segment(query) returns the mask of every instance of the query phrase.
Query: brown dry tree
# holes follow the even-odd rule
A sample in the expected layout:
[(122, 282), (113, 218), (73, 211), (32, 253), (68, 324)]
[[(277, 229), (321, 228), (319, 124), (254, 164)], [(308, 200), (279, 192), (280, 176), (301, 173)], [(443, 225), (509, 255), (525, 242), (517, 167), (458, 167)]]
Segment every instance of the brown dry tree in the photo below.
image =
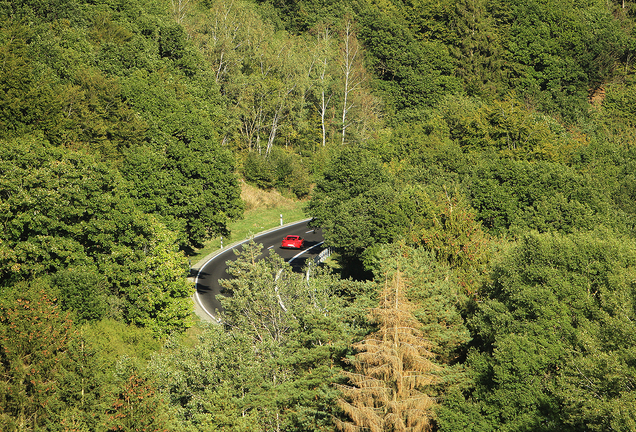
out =
[(407, 282), (398, 269), (391, 279), (386, 278), (378, 307), (371, 310), (370, 317), (371, 321), (378, 325), (378, 330), (352, 346), (358, 352), (350, 362), (355, 372), (344, 372), (349, 380), (349, 385), (338, 385), (344, 396), (339, 401), (340, 406), (351, 421), (336, 420), (337, 427), (344, 432), (364, 431), (379, 432), (423, 432), (430, 431), (432, 426), (432, 408), (435, 402), (425, 391), (427, 387), (439, 383), (439, 377), (434, 373), (440, 369), (433, 361), (432, 345), (420, 329), (421, 325), (413, 314), (414, 305), (405, 297), (404, 293)]

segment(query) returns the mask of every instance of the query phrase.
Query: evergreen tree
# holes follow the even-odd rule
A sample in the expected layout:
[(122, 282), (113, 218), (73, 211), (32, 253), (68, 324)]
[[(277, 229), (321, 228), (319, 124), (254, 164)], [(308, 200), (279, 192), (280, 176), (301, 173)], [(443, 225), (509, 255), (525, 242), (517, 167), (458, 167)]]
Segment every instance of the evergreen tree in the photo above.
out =
[(502, 53), (503, 49), (499, 35), (491, 17), (487, 12), (487, 2), (480, 0), (462, 0), (455, 2), (455, 13), (451, 24), (453, 41), (450, 47), (451, 55), (457, 59), (457, 65), (456, 74), (464, 80), (464, 88), (468, 94), (490, 98), (496, 95), (501, 89), (504, 73), (502, 73), (503, 59)]
[(153, 385), (147, 380), (133, 373), (123, 383), (111, 406), (109, 414), (105, 422), (106, 431), (111, 432), (123, 431), (138, 432), (166, 432), (174, 430), (172, 426), (173, 421), (167, 410), (166, 404), (161, 395), (157, 393)]
[(380, 304), (370, 312), (371, 323), (377, 324), (378, 329), (363, 340), (352, 347), (359, 352), (350, 361), (354, 368), (354, 372), (343, 372), (352, 385), (338, 385), (345, 396), (337, 401), (351, 420), (337, 422), (338, 427), (345, 432), (352, 432), (360, 430), (369, 430), (373, 432), (396, 431), (412, 432), (432, 430), (432, 409), (436, 402), (426, 393), (426, 388), (439, 382), (439, 377), (434, 373), (440, 368), (431, 360), (434, 356), (431, 343), (420, 329), (420, 324), (413, 315), (414, 307), (403, 294), (407, 284), (398, 268), (389, 284), (388, 277), (380, 294)]
[(50, 289), (47, 282), (42, 279), (2, 289), (0, 300), (0, 428), (4, 431), (18, 431), (37, 430), (49, 422), (57, 409), (59, 388), (58, 379), (62, 360), (72, 333), (73, 324), (67, 314), (61, 314), (54, 300), (47, 293)]
[(471, 292), (466, 289), (466, 269), (454, 268), (447, 262), (437, 259), (434, 252), (418, 246), (407, 246), (401, 242), (380, 246), (365, 264), (373, 271), (377, 279), (390, 272), (395, 272), (397, 267), (401, 269), (403, 276), (409, 283), (404, 293), (414, 306), (413, 314), (419, 322), (428, 339), (435, 347), (435, 360), (446, 368), (444, 372), (444, 384), (438, 389), (443, 392), (453, 383), (452, 368), (458, 368), (459, 374), (455, 377), (461, 379), (461, 362), (463, 354), (471, 337), (462, 315), (471, 299)]

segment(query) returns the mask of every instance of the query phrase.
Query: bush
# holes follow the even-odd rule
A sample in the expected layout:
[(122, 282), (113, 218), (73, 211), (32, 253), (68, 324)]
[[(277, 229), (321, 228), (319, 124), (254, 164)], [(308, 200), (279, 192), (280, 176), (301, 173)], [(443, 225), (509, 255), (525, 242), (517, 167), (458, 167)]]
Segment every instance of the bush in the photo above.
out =
[(247, 182), (262, 189), (269, 189), (273, 187), (275, 178), (270, 164), (268, 160), (256, 152), (249, 152), (245, 159), (243, 167), (243, 175)]
[(268, 158), (255, 152), (248, 153), (243, 165), (243, 174), (247, 182), (262, 189), (268, 189), (275, 188), (282, 193), (292, 193), (296, 198), (301, 198), (309, 194), (311, 182), (311, 176), (308, 170), (303, 163), (300, 157), (294, 154), (288, 153), (281, 149), (274, 149)]

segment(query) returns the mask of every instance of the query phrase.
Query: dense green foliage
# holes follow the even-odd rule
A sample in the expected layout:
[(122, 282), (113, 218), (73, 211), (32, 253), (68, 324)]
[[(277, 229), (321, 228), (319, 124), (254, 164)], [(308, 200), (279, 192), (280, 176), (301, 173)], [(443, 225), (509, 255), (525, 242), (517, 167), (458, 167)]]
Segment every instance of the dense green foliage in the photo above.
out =
[(489, 298), (479, 306), (470, 324), (479, 349), (471, 352), (468, 362), (475, 371), (475, 386), (467, 403), (454, 401), (454, 409), (447, 408), (443, 414), (448, 425), (444, 430), (459, 430), (459, 424), (472, 422), (479, 430), (630, 430), (633, 423), (634, 339), (633, 317), (635, 256), (633, 241), (626, 244), (605, 232), (585, 234), (560, 235), (556, 234), (528, 234), (504, 259), (494, 270), (493, 281), (483, 293)]
[(231, 261), (228, 272), (234, 277), (220, 283), (232, 295), (222, 299), (224, 311), (221, 317), (223, 325), (204, 330), (198, 345), (193, 348), (185, 348), (176, 344), (168, 346), (169, 351), (156, 357), (153, 366), (160, 377), (160, 384), (180, 410), (180, 430), (206, 430), (228, 428), (235, 430), (322, 430), (330, 425), (336, 412), (335, 401), (338, 393), (330, 385), (337, 380), (342, 358), (347, 351), (349, 344), (359, 329), (355, 322), (360, 313), (359, 306), (345, 303), (337, 293), (342, 282), (316, 268), (310, 281), (298, 278), (280, 256), (272, 253), (264, 259), (257, 259), (263, 247), (251, 241), (243, 246), (236, 261)]
[[(168, 431), (330, 431), (367, 422), (383, 432), (403, 421), (418, 430), (461, 431), (633, 431), (636, 423), (634, 302), (636, 213), (636, 136), (635, 11), (631, 2), (528, 0), (412, 1), (272, 0), (0, 0), (0, 429), (10, 431)], [(229, 268), (222, 325), (194, 326), (186, 254), (217, 236), (228, 236), (228, 223), (243, 216), (240, 180), (307, 201), (307, 212), (335, 253), (331, 267), (308, 267), (301, 276), (275, 254), (260, 258), (260, 245), (247, 243)], [(421, 342), (419, 357), (387, 330), (404, 327)], [(395, 359), (424, 359), (425, 364), (395, 367)], [(405, 415), (418, 394), (421, 417)], [(416, 374), (401, 382), (403, 370)]]
[[(37, 140), (21, 143), (17, 140), (3, 142), (1, 161), (3, 208), (2, 278), (6, 283), (46, 275), (56, 275), (54, 280), (60, 285), (62, 305), (77, 312), (81, 318), (99, 319), (108, 315), (136, 324), (151, 327), (160, 332), (169, 332), (186, 328), (190, 308), (188, 299), (191, 289), (183, 277), (185, 270), (185, 257), (176, 249), (175, 236), (153, 217), (138, 210), (126, 193), (125, 183), (117, 171), (85, 154), (51, 146)], [(78, 300), (86, 296), (86, 290), (94, 291), (93, 305)]]
[(69, 13), (63, 17), (40, 16), (36, 7), (6, 12), (1, 38), (3, 70), (0, 86), (3, 103), (0, 138), (21, 140), (27, 135), (42, 135), (45, 144), (83, 150), (112, 165), (131, 183), (130, 195), (141, 210), (158, 216), (160, 220), (179, 235), (179, 244), (184, 247), (199, 246), (213, 235), (227, 233), (227, 222), (240, 216), (242, 210), (231, 152), (219, 146), (217, 121), (223, 118), (219, 90), (200, 57), (187, 40), (183, 28), (173, 23), (160, 3), (128, 2), (125, 7), (112, 9), (106, 4), (74, 4), (72, 13), (62, 5), (53, 6)]

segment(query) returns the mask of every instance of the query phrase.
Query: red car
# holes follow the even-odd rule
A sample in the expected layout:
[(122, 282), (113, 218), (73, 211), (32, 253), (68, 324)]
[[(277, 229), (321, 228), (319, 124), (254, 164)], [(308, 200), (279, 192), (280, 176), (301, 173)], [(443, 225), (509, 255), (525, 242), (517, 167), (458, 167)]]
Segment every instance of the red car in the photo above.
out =
[(281, 246), (283, 248), (292, 248), (299, 249), (303, 247), (304, 243), (304, 239), (297, 235), (288, 235), (283, 238)]

